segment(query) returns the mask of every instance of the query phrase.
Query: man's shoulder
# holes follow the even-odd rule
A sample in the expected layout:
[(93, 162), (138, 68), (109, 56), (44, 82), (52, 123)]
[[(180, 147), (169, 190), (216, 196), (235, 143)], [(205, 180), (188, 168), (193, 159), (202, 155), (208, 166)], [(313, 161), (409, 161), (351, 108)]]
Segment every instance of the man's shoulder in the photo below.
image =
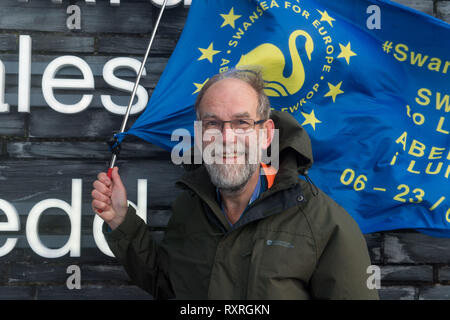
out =
[(349, 215), (345, 209), (320, 188), (300, 178), (302, 191), (304, 193), (305, 201), (304, 209), (308, 212), (308, 215), (315, 219), (323, 219), (327, 221), (333, 222), (337, 222), (342, 219), (345, 219)]
[(362, 233), (354, 218), (348, 213), (346, 209), (339, 204), (327, 194), (319, 188), (314, 192), (308, 183), (304, 181), (303, 185), (305, 192), (305, 204), (302, 208), (304, 213), (307, 217), (309, 219), (312, 231), (316, 236), (316, 238), (321, 239), (326, 242), (332, 235), (338, 233), (347, 235), (351, 237), (360, 238)]

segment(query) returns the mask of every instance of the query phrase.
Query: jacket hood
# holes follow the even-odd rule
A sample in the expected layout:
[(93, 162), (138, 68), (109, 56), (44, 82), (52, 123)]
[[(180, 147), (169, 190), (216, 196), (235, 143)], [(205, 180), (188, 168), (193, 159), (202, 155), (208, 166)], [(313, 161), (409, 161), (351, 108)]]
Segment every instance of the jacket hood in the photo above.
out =
[(306, 131), (292, 115), (286, 112), (272, 110), (271, 117), (275, 124), (275, 128), (279, 130), (279, 145), (280, 169), (284, 166), (281, 164), (287, 161), (294, 163), (288, 163), (293, 167), (297, 168), (298, 173), (302, 174), (306, 174), (308, 169), (313, 165), (313, 157), (310, 139)]

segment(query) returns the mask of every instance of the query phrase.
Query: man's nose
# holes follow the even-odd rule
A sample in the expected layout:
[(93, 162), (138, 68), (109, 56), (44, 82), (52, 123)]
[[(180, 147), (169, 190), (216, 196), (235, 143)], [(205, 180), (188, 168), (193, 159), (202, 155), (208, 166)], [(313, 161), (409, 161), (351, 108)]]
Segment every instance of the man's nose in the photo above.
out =
[(233, 129), (231, 128), (231, 124), (228, 122), (227, 122), (223, 124), (222, 133), (222, 139), (224, 144), (233, 143), (235, 142), (235, 137), (236, 139)]

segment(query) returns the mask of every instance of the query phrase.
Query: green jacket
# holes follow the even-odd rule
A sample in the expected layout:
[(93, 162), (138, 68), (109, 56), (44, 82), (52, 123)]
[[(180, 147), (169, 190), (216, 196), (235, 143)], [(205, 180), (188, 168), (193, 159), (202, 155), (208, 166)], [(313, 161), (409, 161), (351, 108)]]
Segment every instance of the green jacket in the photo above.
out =
[(280, 131), (280, 167), (272, 186), (250, 205), (236, 224), (230, 227), (216, 199), (216, 192), (203, 166), (190, 170), (176, 184), (185, 190), (174, 202), (172, 207), (173, 213), (163, 240), (159, 245), (154, 242), (146, 224), (136, 214), (131, 206), (123, 223), (113, 231), (105, 235), (110, 248), (134, 282), (156, 298), (203, 299), (378, 299), (378, 292), (367, 288), (367, 267), (371, 265), (365, 240), (358, 226), (349, 214), (324, 193), (298, 175), (306, 175), (308, 168), (313, 164), (310, 142), (306, 132), (290, 114), (276, 111), (271, 114), (276, 126)]

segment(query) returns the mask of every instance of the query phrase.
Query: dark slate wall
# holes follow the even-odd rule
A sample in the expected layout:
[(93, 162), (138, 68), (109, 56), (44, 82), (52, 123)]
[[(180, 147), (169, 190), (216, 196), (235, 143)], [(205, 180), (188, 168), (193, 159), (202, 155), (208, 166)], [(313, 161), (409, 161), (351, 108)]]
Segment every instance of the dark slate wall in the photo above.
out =
[[(92, 7), (81, 1), (63, 1), (62, 5), (54, 4), (49, 0), (20, 3), (16, 0), (2, 0), (0, 4), (0, 59), (6, 67), (6, 101), (11, 107), (10, 113), (0, 113), (0, 198), (12, 204), (20, 216), (20, 231), (0, 233), (0, 247), (8, 237), (18, 237), (17, 245), (9, 254), (0, 258), (0, 299), (147, 299), (152, 298), (131, 283), (123, 269), (115, 260), (105, 255), (97, 248), (92, 235), (93, 214), (90, 207), (90, 190), (97, 173), (106, 169), (110, 156), (104, 141), (120, 128), (122, 116), (112, 114), (104, 109), (100, 101), (100, 94), (111, 94), (126, 102), (128, 96), (109, 87), (102, 78), (102, 66), (113, 57), (133, 57), (140, 60), (144, 53), (159, 10), (146, 0), (124, 0), (119, 7), (111, 7), (108, 1), (99, 1)], [(382, 287), (380, 294), (383, 299), (450, 299), (450, 239), (434, 238), (409, 230), (367, 234), (366, 238), (373, 264), (380, 265), (382, 274)], [(130, 200), (137, 203), (137, 179), (147, 179), (148, 223), (157, 241), (161, 239), (170, 214), (170, 204), (178, 193), (173, 184), (184, 171), (171, 163), (169, 153), (155, 146), (131, 139), (123, 148), (118, 164), (128, 190)], [(81, 257), (42, 258), (29, 248), (25, 233), (27, 218), (32, 207), (40, 201), (51, 198), (71, 202), (72, 179), (82, 179), (82, 202)], [(41, 91), (42, 72), (51, 60), (62, 55), (75, 55), (81, 57), (90, 65), (95, 77), (94, 100), (86, 110), (72, 115), (58, 113), (47, 106)], [(151, 94), (181, 33), (189, 9), (180, 6), (165, 11), (151, 55), (146, 65), (148, 75), (140, 82)], [(19, 113), (17, 107), (19, 35), (31, 35), (32, 45), (31, 113)], [(69, 234), (69, 218), (57, 209), (45, 211), (38, 226), (43, 244), (55, 248), (64, 244)], [(404, 0), (397, 1), (450, 22), (450, 1)], [(81, 9), (81, 30), (69, 31), (66, 26), (68, 4), (78, 4)], [(81, 268), (81, 289), (68, 290), (66, 268), (74, 264)], [(80, 96), (79, 92), (57, 92), (68, 101), (77, 101)], [(122, 70), (120, 76), (134, 82), (134, 74)], [(3, 211), (0, 215), (0, 223), (6, 221)], [(130, 124), (136, 119), (136, 115), (131, 117)]]

